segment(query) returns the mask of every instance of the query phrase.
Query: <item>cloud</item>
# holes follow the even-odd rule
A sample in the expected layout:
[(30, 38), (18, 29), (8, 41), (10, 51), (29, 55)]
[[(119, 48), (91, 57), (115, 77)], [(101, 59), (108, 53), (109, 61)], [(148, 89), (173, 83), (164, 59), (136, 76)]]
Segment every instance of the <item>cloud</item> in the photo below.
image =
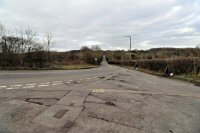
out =
[(154, 0), (150, 1), (144, 0), (100, 0), (33, 0), (0, 0), (0, 20), (11, 32), (15, 32), (16, 28), (25, 27), (31, 27), (37, 29), (40, 36), (42, 36), (44, 31), (51, 31), (56, 38), (56, 44), (55, 49), (62, 50), (80, 49), (81, 46), (85, 45), (89, 46), (92, 44), (97, 44), (101, 45), (102, 49), (128, 49), (129, 45), (129, 39), (122, 37), (125, 35), (133, 35), (133, 48), (142, 49), (147, 49), (153, 47), (194, 47), (199, 43), (200, 27), (199, 20), (200, 22), (200, 4), (199, 0), (187, 1), (189, 0)]

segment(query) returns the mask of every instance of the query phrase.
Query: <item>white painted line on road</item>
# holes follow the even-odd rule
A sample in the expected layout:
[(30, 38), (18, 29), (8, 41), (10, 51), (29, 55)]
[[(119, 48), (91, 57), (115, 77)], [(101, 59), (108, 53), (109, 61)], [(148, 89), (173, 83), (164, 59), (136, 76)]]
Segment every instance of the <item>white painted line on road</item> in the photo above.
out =
[(70, 84), (72, 82), (67, 82), (65, 83)]
[(88, 80), (91, 78), (86, 78)]
[(29, 88), (34, 88), (36, 86), (25, 86), (23, 87), (24, 89)]
[(53, 81), (53, 83), (59, 83), (64, 81)]
[(78, 81), (78, 83), (82, 82), (83, 81)]
[(39, 83), (42, 84), (49, 84), (51, 82), (42, 82), (44, 83)]
[(30, 84), (26, 84), (26, 86), (32, 86), (36, 85), (36, 83), (32, 83)]
[(74, 80), (69, 80), (67, 81), (72, 82)]
[(0, 88), (6, 88), (8, 86), (0, 86)]
[(23, 85), (20, 84), (18, 85), (11, 85), (11, 87), (19, 87)]
[(52, 84), (53, 86), (58, 85), (62, 85), (62, 83), (54, 83)]
[(40, 85), (37, 87), (46, 87), (50, 85), (48, 85)]

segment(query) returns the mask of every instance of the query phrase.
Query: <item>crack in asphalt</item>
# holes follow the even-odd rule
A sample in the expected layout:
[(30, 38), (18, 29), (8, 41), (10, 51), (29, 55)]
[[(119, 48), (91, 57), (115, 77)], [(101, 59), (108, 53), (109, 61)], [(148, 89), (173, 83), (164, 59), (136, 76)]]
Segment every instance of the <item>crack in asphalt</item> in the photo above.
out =
[(140, 130), (143, 130), (144, 132), (144, 129), (136, 127), (137, 126), (132, 126), (125, 124), (120, 123), (112, 121), (109, 120), (101, 117), (93, 116), (84, 116), (82, 117), (86, 117), (100, 120), (105, 121), (107, 122), (116, 124), (128, 127), (133, 128)]

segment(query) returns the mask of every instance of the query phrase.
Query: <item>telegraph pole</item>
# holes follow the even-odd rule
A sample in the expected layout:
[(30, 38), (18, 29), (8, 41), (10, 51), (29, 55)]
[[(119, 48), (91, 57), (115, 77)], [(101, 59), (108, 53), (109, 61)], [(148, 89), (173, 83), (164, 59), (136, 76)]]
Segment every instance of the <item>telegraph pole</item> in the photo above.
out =
[(128, 37), (130, 40), (130, 59), (131, 61), (132, 57), (131, 55), (132, 55), (131, 51), (132, 47), (132, 37), (130, 36), (125, 36), (123, 37)]

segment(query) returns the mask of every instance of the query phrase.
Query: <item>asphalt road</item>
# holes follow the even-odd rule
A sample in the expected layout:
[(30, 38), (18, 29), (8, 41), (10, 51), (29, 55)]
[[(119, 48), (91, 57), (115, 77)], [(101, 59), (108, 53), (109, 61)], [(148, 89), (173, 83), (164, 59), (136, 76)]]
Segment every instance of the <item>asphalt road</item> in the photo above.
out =
[(200, 87), (195, 86), (191, 83), (165, 78), (155, 76), (128, 69), (108, 65), (104, 59), (102, 66), (93, 69), (66, 71), (2, 71), (0, 73), (0, 133), (67, 133), (141, 133), (200, 133)]

